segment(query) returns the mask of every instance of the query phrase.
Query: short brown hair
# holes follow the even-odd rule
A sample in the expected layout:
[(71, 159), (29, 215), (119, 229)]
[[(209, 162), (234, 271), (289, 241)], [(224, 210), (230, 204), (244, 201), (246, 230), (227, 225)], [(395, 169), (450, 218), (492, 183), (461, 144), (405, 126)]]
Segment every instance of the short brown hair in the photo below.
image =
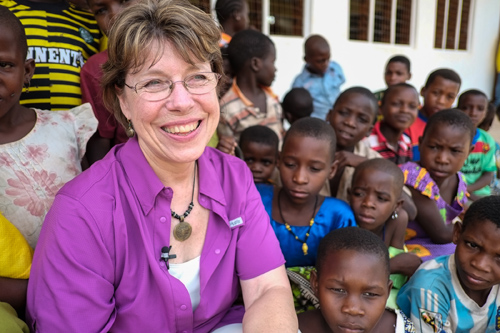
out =
[[(103, 73), (102, 84), (104, 105), (116, 118), (123, 126), (127, 126), (127, 120), (121, 110), (118, 98), (119, 90), (124, 88), (126, 76), (129, 70), (139, 71), (149, 57), (148, 52), (155, 43), (169, 41), (184, 60), (188, 63), (193, 64), (197, 61), (204, 62), (210, 62), (212, 70), (217, 73), (223, 74), (221, 53), (218, 44), (221, 34), (218, 24), (207, 14), (185, 0), (143, 0), (125, 9), (119, 14), (110, 30), (108, 46), (108, 60), (103, 66)], [(161, 56), (162, 52), (161, 47), (155, 58), (155, 63)]]

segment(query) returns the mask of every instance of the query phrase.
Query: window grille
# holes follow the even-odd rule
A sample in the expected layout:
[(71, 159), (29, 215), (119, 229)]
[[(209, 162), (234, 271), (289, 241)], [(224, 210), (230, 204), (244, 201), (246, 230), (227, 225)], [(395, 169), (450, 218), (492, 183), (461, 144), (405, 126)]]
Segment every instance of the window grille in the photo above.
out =
[(466, 50), (468, 41), (469, 25), (471, 9), (471, 0), (437, 0), (436, 21), (435, 40), (434, 44), (435, 48), (444, 49)]

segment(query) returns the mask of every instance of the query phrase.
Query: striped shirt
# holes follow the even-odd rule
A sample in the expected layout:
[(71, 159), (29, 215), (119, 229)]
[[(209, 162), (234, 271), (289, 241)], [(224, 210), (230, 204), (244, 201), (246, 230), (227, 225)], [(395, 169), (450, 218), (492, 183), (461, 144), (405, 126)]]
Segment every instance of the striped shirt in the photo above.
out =
[(384, 136), (380, 129), (381, 122), (377, 122), (374, 127), (371, 133), (365, 140), (369, 147), (376, 151), (385, 159), (387, 159), (399, 165), (407, 162), (412, 160), (412, 149), (410, 137), (407, 134), (403, 133), (399, 139), (397, 147), (392, 146), (387, 140)]
[(51, 110), (65, 110), (81, 105), (80, 70), (89, 57), (99, 52), (99, 41), (102, 35), (92, 14), (81, 10), (65, 2), (51, 3), (33, 2), (26, 0), (0, 0), (0, 5), (7, 7), (18, 17), (25, 28), (28, 45), (28, 59), (33, 58), (36, 63), (35, 73), (31, 81), (29, 92), (21, 94), (21, 103), (27, 107)]

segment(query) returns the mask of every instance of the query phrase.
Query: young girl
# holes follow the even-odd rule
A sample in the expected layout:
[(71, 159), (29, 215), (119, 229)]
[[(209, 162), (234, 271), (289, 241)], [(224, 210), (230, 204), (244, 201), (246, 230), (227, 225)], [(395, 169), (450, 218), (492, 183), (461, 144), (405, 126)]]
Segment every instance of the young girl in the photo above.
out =
[(387, 301), (387, 306), (393, 309), (397, 308), (396, 299), (398, 291), (406, 281), (408, 276), (412, 275), (421, 263), (421, 258), (411, 253), (406, 253), (404, 245), (405, 230), (408, 223), (408, 217), (405, 210), (401, 209), (402, 201), (401, 194), (404, 183), (403, 174), (396, 164), (386, 159), (376, 158), (364, 162), (357, 166), (353, 175), (352, 186), (349, 191), (350, 203), (359, 227), (371, 231), (383, 240), (388, 249), (391, 259), (390, 264), (391, 279), (393, 283), (390, 295)]
[(24, 29), (19, 20), (6, 7), (0, 6), (0, 28), (3, 32), (0, 36), (0, 211), (23, 235), (31, 247), (35, 248), (42, 223), (57, 191), (66, 183), (82, 171), (81, 162), (86, 150), (87, 142), (96, 130), (97, 122), (89, 105), (83, 105), (70, 111), (51, 112), (26, 108), (19, 103), (23, 87), (29, 84), (35, 68), (34, 59), (26, 60), (27, 46)]
[(272, 226), (277, 236), (288, 267), (299, 266), (315, 266), (317, 251), (320, 240), (332, 230), (343, 227), (355, 225), (354, 217), (351, 210), (347, 204), (337, 199), (319, 195), (320, 190), (327, 179), (334, 176), (337, 164), (333, 162), (336, 142), (334, 131), (325, 121), (315, 118), (304, 118), (295, 122), (286, 134), (278, 166), (283, 187), (275, 187), (271, 185), (257, 184), (265, 207), (271, 219)]
[(401, 166), (405, 180), (405, 185), (411, 190), (413, 199), (418, 211), (415, 221), (410, 221), (407, 231), (407, 248), (421, 257), (425, 261), (441, 255), (446, 255), (454, 252), (455, 245), (451, 243), (453, 226), (452, 222), (463, 210), (467, 200), (465, 179), (459, 171), (465, 162), (472, 148), (471, 145), (475, 129), (469, 117), (464, 113), (456, 109), (449, 109), (438, 112), (430, 117), (420, 141), (419, 148), (421, 157), (419, 163), (409, 162)]

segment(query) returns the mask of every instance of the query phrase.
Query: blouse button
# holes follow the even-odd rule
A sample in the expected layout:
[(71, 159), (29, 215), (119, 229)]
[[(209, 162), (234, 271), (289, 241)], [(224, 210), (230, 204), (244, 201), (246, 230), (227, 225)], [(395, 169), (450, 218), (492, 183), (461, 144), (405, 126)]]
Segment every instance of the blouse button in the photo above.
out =
[(220, 254), (220, 249), (216, 249), (215, 252), (215, 254)]
[(166, 221), (166, 217), (162, 216), (160, 219), (161, 224), (162, 223), (165, 223)]
[(165, 266), (165, 262), (163, 260), (161, 261), (160, 262), (160, 266)]
[(187, 306), (185, 305), (181, 305), (180, 309), (181, 307), (181, 310), (186, 310)]

